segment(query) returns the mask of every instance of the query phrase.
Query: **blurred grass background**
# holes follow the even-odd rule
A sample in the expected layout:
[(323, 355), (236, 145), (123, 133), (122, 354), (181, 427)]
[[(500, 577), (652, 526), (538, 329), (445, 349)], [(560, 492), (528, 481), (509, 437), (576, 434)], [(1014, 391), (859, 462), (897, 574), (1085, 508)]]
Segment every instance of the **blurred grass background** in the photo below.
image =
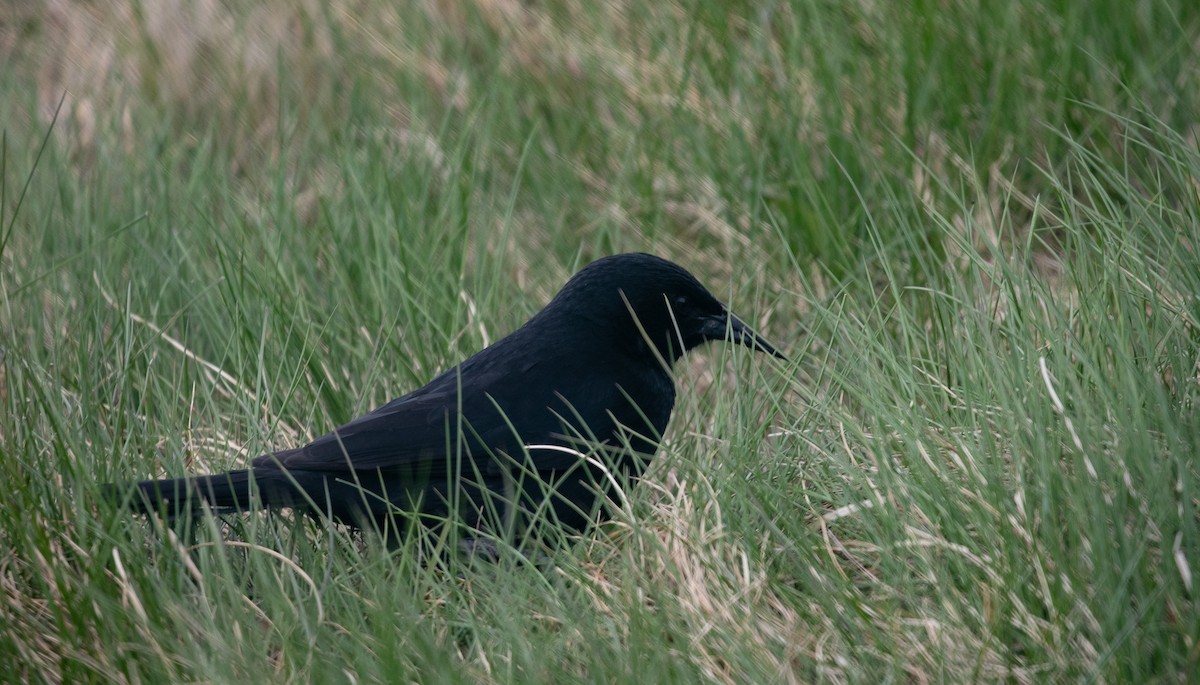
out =
[[(0, 514), (0, 673), (11, 682), (1135, 682), (1192, 682), (1199, 669), (1197, 461), (1200, 432), (1200, 149), (1200, 7), (1186, 0), (1066, 2), (514, 2), (121, 1), (13, 0), (0, 8), (0, 475), (6, 491)], [(198, 543), (158, 534), (97, 502), (95, 483), (233, 467), (273, 447), (293, 446), (420, 383), (524, 322), (584, 262), (627, 249), (654, 252), (680, 262), (793, 357), (784, 368), (715, 346), (679, 368), (680, 402), (655, 469), (617, 522), (554, 555), (552, 567), (427, 568), (346, 535), (271, 516), (210, 525)]]

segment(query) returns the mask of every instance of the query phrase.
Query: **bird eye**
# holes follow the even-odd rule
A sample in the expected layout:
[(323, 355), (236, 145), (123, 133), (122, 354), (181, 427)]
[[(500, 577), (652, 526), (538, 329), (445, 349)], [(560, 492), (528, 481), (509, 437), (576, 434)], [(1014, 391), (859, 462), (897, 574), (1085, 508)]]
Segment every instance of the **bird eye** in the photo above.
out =
[(680, 306), (685, 306), (688, 302), (688, 298), (684, 295), (679, 295), (674, 300), (675, 305)]

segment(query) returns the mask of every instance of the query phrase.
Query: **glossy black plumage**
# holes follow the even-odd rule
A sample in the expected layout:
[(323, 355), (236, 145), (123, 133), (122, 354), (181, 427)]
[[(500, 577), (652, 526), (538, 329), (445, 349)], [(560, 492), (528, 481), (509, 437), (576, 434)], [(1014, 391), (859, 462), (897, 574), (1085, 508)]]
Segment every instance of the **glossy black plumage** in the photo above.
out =
[(205, 505), (221, 510), (243, 510), (259, 507), (295, 507), (360, 527), (376, 527), (390, 535), (403, 530), (415, 512), (427, 524), (453, 516), (470, 528), (501, 535), (516, 532), (532, 520), (578, 531), (605, 514), (601, 492), (611, 496), (612, 485), (639, 476), (667, 425), (676, 397), (669, 366), (685, 351), (707, 341), (728, 339), (782, 357), (770, 344), (752, 332), (690, 274), (671, 262), (646, 254), (624, 254), (598, 260), (578, 272), (546, 307), (519, 329), (416, 390), (342, 426), (304, 446), (258, 457), (248, 470), (172, 480), (140, 482), (127, 499), (135, 510), (176, 515)]

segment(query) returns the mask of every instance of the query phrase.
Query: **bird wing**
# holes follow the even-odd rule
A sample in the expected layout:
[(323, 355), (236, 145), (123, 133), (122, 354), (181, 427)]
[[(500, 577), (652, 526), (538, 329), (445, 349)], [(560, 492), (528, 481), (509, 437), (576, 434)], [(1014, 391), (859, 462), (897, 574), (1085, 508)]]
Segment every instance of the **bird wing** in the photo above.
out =
[(452, 396), (428, 392), (401, 397), (343, 425), (302, 447), (262, 456), (254, 461), (255, 466), (277, 466), (289, 470), (344, 471), (396, 467), (432, 459), (447, 453), (448, 427), (457, 410), (457, 403)]
[[(620, 448), (624, 440), (618, 436), (618, 424), (653, 439), (664, 430), (674, 399), (674, 386), (667, 374), (645, 373), (621, 376), (619, 369), (601, 368), (603, 363), (542, 352), (532, 356), (506, 350), (504, 354), (480, 355), (440, 375), (423, 388), (388, 403), (301, 447), (259, 457), (253, 465), (298, 470), (343, 472), (420, 466), (435, 474), (449, 466), (449, 455), (466, 454), (480, 469), (495, 470), (494, 456), (500, 452), (516, 457), (526, 445), (551, 445), (586, 451), (595, 443), (608, 443), (609, 448)], [(580, 458), (569, 450), (529, 450), (530, 457), (538, 469), (562, 469)], [(652, 450), (650, 441), (637, 441), (634, 446), (639, 452)], [(638, 398), (648, 406), (635, 407), (630, 399)]]
[[(480, 464), (495, 450), (508, 450), (524, 442), (549, 441), (556, 432), (561, 432), (561, 424), (548, 406), (555, 396), (553, 390), (531, 381), (521, 382), (526, 375), (537, 376), (536, 363), (503, 365), (489, 364), (485, 358), (452, 368), (418, 390), (394, 400), (321, 436), (306, 446), (265, 455), (253, 461), (255, 466), (283, 468), (289, 470), (340, 471), (385, 469), (417, 465), (427, 466), (434, 472), (447, 462), (447, 456), (464, 452)], [(521, 440), (515, 433), (519, 428)]]

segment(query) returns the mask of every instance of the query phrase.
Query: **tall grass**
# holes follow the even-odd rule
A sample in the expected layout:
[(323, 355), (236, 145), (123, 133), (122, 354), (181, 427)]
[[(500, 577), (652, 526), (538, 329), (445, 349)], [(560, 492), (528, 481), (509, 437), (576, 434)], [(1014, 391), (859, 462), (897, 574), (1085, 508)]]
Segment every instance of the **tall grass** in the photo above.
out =
[[(1, 14), (0, 325), (0, 674), (10, 681), (825, 682), (1188, 682), (1199, 669), (1197, 485), (1200, 444), (1200, 150), (1196, 144), (1198, 16), (1192, 2), (1095, 3), (340, 3), (13, 4)], [(524, 322), (583, 262), (621, 250), (651, 250), (684, 264), (791, 356), (783, 365), (718, 345), (692, 354), (677, 369), (680, 401), (654, 468), (613, 522), (534, 563), (423, 563), (409, 550), (390, 555), (369, 539), (286, 515), (203, 520), (191, 532), (133, 519), (98, 500), (97, 483), (235, 467), (270, 449), (297, 445), (417, 385)]]

